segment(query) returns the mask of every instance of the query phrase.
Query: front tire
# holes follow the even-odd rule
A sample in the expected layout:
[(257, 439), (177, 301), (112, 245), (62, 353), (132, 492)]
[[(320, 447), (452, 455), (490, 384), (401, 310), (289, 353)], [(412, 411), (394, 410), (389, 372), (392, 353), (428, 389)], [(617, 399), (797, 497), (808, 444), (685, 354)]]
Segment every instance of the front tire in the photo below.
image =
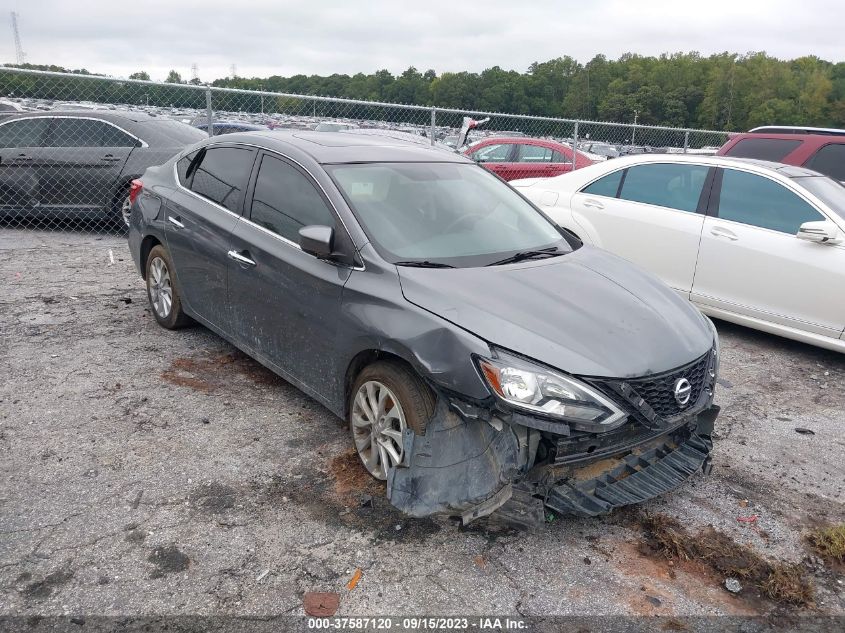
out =
[(404, 457), (403, 437), (405, 430), (409, 428), (419, 435), (423, 435), (428, 421), (434, 413), (434, 397), (429, 387), (409, 368), (399, 361), (387, 360), (376, 362), (364, 368), (355, 380), (350, 395), (348, 421), (355, 449), (365, 468), (375, 479), (386, 480), (389, 469), (401, 463)]
[(166, 329), (179, 329), (191, 323), (191, 319), (182, 311), (181, 296), (175, 280), (174, 269), (168, 253), (162, 245), (156, 245), (149, 253), (146, 264), (146, 278), (148, 298), (153, 315), (158, 323)]

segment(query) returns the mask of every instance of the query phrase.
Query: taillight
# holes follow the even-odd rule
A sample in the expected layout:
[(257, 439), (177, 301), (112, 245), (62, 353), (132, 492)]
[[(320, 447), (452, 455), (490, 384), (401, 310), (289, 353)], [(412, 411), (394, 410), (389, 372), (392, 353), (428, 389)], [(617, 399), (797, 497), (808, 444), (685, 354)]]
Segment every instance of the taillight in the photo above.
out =
[(129, 199), (130, 203), (134, 203), (137, 197), (143, 188), (143, 184), (140, 179), (136, 179), (131, 181), (129, 191)]

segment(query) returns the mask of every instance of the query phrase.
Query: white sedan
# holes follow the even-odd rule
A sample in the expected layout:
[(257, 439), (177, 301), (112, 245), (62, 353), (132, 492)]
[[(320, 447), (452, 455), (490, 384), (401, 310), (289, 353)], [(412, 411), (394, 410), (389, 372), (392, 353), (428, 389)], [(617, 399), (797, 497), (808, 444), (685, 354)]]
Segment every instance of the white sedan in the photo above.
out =
[(708, 315), (840, 352), (845, 352), (845, 187), (822, 175), (802, 168), (761, 161), (715, 157), (674, 155), (640, 155), (615, 159), (549, 179), (514, 180), (510, 183), (563, 227), (575, 233), (582, 241), (607, 249), (651, 271)]

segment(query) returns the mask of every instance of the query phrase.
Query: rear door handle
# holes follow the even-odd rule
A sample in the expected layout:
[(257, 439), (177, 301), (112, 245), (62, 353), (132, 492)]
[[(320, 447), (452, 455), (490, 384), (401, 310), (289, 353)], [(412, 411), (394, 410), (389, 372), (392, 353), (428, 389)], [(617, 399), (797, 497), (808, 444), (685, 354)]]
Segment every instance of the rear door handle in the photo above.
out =
[(102, 161), (111, 162), (116, 162), (122, 160), (121, 157), (117, 157), (112, 155), (113, 154), (107, 154), (101, 158)]
[(245, 251), (239, 252), (234, 250), (230, 250), (227, 254), (228, 257), (242, 265), (253, 267), (257, 265), (256, 262), (249, 257), (249, 252)]
[(13, 159), (12, 162), (15, 163), (24, 163), (32, 161), (32, 157), (28, 156), (24, 154), (21, 154)]
[(185, 226), (180, 220), (180, 218), (172, 216), (168, 216), (168, 221), (176, 227), (181, 229)]
[(728, 229), (719, 226), (715, 226), (711, 228), (711, 234), (717, 237), (723, 237), (729, 239), (727, 240), (735, 241), (739, 239), (737, 235)]
[(584, 207), (599, 209), (604, 209), (604, 205), (600, 202), (596, 200), (592, 199), (588, 199), (583, 202)]

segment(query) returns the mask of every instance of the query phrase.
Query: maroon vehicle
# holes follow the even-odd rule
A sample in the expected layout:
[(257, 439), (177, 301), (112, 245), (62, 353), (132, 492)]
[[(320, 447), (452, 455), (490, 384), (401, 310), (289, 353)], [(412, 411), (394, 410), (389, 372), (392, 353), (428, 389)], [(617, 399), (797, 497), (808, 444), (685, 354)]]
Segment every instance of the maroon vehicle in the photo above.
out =
[(767, 126), (752, 129), (750, 132), (736, 135), (720, 148), (716, 155), (767, 160), (797, 166), (802, 166), (824, 174), (840, 182), (845, 182), (845, 130), (837, 129), (779, 126)]
[[(573, 150), (569, 146), (555, 141), (522, 137), (492, 137), (479, 142), (468, 148), (464, 153), (506, 181), (524, 178), (551, 177), (571, 171), (573, 167)], [(578, 151), (575, 159), (577, 169), (587, 166), (594, 162)]]

